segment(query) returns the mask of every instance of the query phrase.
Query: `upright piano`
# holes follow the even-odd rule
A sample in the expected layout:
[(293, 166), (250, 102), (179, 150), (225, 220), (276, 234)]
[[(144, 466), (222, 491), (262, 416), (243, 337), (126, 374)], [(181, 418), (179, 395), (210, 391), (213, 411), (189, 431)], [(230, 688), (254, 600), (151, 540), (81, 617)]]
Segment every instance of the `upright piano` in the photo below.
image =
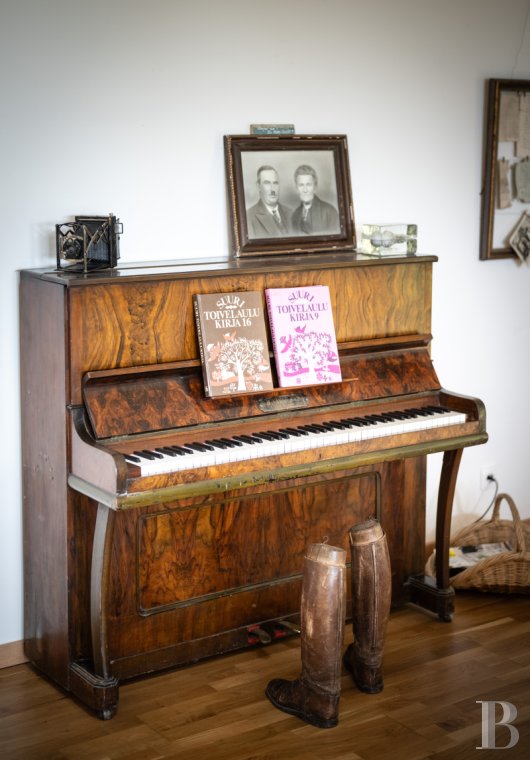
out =
[[(375, 515), (386, 531), (391, 559), (394, 606), (413, 601), (449, 621), (453, 612), (453, 592), (449, 585), (448, 552), (451, 507), (463, 448), (486, 442), (485, 411), (481, 401), (442, 389), (430, 356), (432, 255), (366, 259), (353, 252), (121, 265), (116, 269), (86, 273), (63, 270), (25, 270), (20, 275), (25, 584), (25, 652), (31, 663), (104, 720), (116, 714), (120, 681), (292, 635), (298, 624), (303, 556), (309, 543), (324, 541), (347, 548), (347, 531), (354, 523)], [(303, 285), (329, 285), (340, 356), (342, 382), (217, 398), (205, 397), (192, 304), (194, 293), (221, 293)], [(424, 578), (426, 454), (443, 451), (436, 532), (437, 578)]]

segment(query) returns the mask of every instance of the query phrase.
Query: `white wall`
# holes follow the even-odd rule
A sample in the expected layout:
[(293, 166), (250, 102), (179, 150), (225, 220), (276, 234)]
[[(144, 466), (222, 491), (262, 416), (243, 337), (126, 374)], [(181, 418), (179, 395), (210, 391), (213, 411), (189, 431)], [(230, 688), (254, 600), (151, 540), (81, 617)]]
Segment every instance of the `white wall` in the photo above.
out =
[[(122, 261), (224, 255), (228, 245), (222, 135), (247, 132), (251, 122), (293, 122), (300, 133), (347, 133), (349, 142), (356, 222), (417, 222), (422, 252), (440, 256), (434, 272), (433, 358), (443, 386), (484, 399), (488, 410), (489, 444), (465, 451), (456, 497), (456, 519), (466, 520), (487, 505), (489, 495), (479, 491), (481, 465), (494, 464), (503, 490), (512, 493), (525, 517), (530, 515), (529, 416), (530, 271), (512, 261), (478, 262), (484, 80), (489, 77), (530, 79), (530, 31), (526, 28), (528, 0), (270, 0), (266, 3), (236, 0), (0, 0), (0, 167), (2, 356), (2, 500), (0, 518), (0, 643), (22, 639), (22, 567), (18, 359), (17, 268), (54, 265), (54, 224), (82, 214), (115, 212), (124, 223)], [(429, 467), (429, 537), (435, 510), (434, 482), (440, 463), (436, 455)]]

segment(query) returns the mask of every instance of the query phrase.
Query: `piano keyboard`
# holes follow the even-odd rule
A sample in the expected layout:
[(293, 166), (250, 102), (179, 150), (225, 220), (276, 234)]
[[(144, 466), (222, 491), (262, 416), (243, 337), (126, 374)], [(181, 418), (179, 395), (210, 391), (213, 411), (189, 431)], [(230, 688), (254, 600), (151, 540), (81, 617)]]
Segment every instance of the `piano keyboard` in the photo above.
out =
[(259, 432), (228, 437), (211, 438), (203, 441), (193, 441), (179, 445), (168, 445), (153, 449), (141, 449), (125, 455), (126, 461), (139, 467), (142, 476), (187, 470), (245, 460), (284, 454), (315, 448), (352, 443), (380, 437), (397, 435), (465, 423), (467, 415), (438, 406), (426, 406), (397, 411), (331, 420), (323, 422), (289, 426)]

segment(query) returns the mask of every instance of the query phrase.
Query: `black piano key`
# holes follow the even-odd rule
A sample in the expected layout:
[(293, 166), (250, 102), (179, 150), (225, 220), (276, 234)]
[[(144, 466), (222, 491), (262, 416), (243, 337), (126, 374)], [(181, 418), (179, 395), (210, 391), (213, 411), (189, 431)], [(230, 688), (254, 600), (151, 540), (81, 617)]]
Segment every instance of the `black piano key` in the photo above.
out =
[(214, 447), (209, 444), (205, 442), (193, 442), (192, 446), (200, 447), (200, 450), (204, 452), (213, 451)]
[(163, 458), (161, 454), (148, 450), (142, 450), (132, 452), (138, 457), (152, 461), (161, 458)]
[(215, 439), (208, 439), (205, 443), (221, 449), (234, 448), (243, 444), (235, 440), (227, 438)]
[(282, 428), (278, 431), (284, 433), (289, 437), (299, 437), (307, 434), (305, 431), (297, 430), (294, 428)]
[(419, 416), (429, 416), (430, 414), (428, 411), (424, 411), (420, 408), (408, 408), (404, 410), (406, 411), (405, 412), (409, 413), (416, 417)]
[(141, 463), (141, 458), (135, 455), (129, 454), (124, 454), (125, 458), (128, 462), (136, 464), (137, 463)]
[(201, 453), (207, 452), (213, 450), (211, 446), (202, 444), (197, 442), (187, 443), (187, 442), (183, 444), (184, 448), (193, 450), (193, 451)]
[(210, 451), (214, 451), (216, 449), (210, 444), (206, 444), (208, 443), (204, 442), (204, 447), (205, 445), (206, 449)]
[(348, 429), (348, 428), (352, 426), (347, 424), (342, 421), (328, 420), (325, 424), (329, 426), (333, 429), (340, 430)]
[(274, 436), (275, 435), (267, 431), (260, 431), (259, 433), (255, 434), (254, 433), (255, 437), (257, 437), (267, 441), (271, 441), (278, 440), (278, 437)]
[(383, 416), (379, 414), (370, 414), (372, 415), (368, 415), (364, 418), (375, 424), (382, 422), (386, 422), (388, 420), (385, 420)]
[(164, 447), (160, 447), (154, 450), (168, 456), (174, 457), (178, 456), (176, 451), (175, 452), (171, 447), (168, 446)]
[(323, 423), (318, 423), (319, 427), (323, 428), (325, 432), (331, 432), (337, 429), (338, 429), (335, 425), (328, 422), (321, 422)]
[(255, 433), (251, 433), (253, 434), (249, 434), (249, 438), (250, 436), (255, 442), (260, 443), (264, 441), (265, 439), (264, 437), (259, 434)]
[(326, 433), (331, 431), (333, 429), (325, 423), (309, 423), (318, 430), (318, 432), (322, 433)]
[(229, 438), (223, 437), (219, 439), (219, 440), (228, 444), (232, 446), (239, 446), (243, 445), (242, 443), (234, 438)]
[(233, 440), (238, 441), (243, 444), (255, 444), (259, 442), (256, 439), (251, 437), (250, 435), (246, 435), (242, 434), (242, 435), (233, 436)]
[(274, 437), (275, 440), (280, 440), (289, 438), (288, 434), (281, 432), (283, 431), (277, 430), (272, 430), (268, 431), (265, 432), (267, 432)]
[(432, 416), (433, 414), (437, 414), (450, 411), (446, 408), (437, 406), (426, 405), (428, 406), (417, 407), (419, 408), (410, 410), (416, 412), (416, 414), (423, 416)]
[(219, 441), (221, 440), (215, 439), (208, 439), (204, 442), (208, 445), (210, 445), (215, 448), (222, 449), (222, 450), (230, 448), (230, 446), (226, 443)]
[(178, 446), (174, 445), (176, 446), (171, 446), (172, 450), (173, 450), (178, 454), (182, 456), (183, 455), (194, 454), (193, 450), (186, 448), (182, 446)]
[(299, 427), (295, 428), (290, 427), (285, 429), (288, 431), (292, 431), (292, 434), (300, 435), (305, 436), (309, 435), (309, 432)]
[(186, 442), (183, 444), (183, 448), (191, 450), (195, 452), (200, 451), (202, 450), (198, 447), (197, 447), (190, 443)]
[(312, 423), (306, 425), (300, 426), (300, 428), (306, 430), (311, 433), (318, 434), (329, 432), (327, 429), (322, 426), (317, 424), (318, 423)]

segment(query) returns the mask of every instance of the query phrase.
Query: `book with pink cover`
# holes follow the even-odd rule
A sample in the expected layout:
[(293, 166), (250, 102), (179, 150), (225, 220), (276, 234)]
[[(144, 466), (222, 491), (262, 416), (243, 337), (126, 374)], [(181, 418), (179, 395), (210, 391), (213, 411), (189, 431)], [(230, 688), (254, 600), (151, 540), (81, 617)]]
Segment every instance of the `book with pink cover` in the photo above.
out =
[(197, 294), (193, 296), (198, 341), (206, 396), (213, 397), (258, 392), (272, 389), (273, 385), (263, 306), (262, 293), (255, 291), (232, 293)]
[(265, 291), (278, 380), (280, 387), (321, 384), (338, 382), (342, 379), (329, 291), (327, 286), (304, 286), (289, 288), (272, 288)]

